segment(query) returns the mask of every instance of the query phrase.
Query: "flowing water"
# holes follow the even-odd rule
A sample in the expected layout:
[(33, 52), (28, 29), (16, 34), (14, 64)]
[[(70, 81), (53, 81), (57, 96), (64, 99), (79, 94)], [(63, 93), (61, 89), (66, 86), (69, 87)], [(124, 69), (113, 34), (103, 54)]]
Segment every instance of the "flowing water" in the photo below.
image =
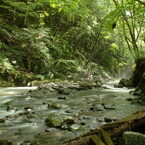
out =
[[(109, 89), (95, 89), (83, 91), (77, 91), (70, 95), (65, 98), (67, 99), (58, 99), (59, 95), (55, 93), (50, 93), (49, 97), (38, 98), (34, 98), (28, 95), (26, 92), (31, 89), (36, 89), (36, 87), (24, 87), (4, 88), (0, 88), (0, 120), (5, 119), (5, 121), (0, 121), (0, 140), (4, 139), (13, 142), (13, 145), (20, 145), (24, 141), (28, 140), (39, 141), (41, 145), (59, 145), (64, 142), (64, 140), (77, 136), (91, 129), (94, 129), (106, 123), (104, 118), (113, 119), (119, 119), (128, 116), (137, 111), (145, 109), (145, 107), (137, 104), (132, 104), (125, 99), (135, 97), (129, 94), (130, 89), (124, 88), (113, 88), (113, 82), (111, 82), (105, 85)], [(76, 117), (76, 124), (83, 123), (83, 129), (77, 130), (69, 131), (46, 126), (44, 121), (49, 113), (53, 112), (67, 113)], [(64, 107), (60, 109), (48, 109), (48, 103), (50, 101), (59, 103), (64, 105)], [(19, 94), (23, 92), (23, 95)], [(27, 145), (30, 143), (25, 143)], [(28, 113), (31, 112), (31, 115)]]

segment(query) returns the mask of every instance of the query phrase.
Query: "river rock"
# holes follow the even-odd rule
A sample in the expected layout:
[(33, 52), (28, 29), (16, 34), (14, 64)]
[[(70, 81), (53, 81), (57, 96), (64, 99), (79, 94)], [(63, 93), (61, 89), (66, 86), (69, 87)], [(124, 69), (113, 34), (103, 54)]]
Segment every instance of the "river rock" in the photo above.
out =
[(64, 88), (58, 87), (57, 90), (58, 93), (63, 95), (67, 95), (71, 94), (71, 90), (69, 88), (65, 88), (63, 87)]
[(104, 104), (105, 103), (100, 104), (105, 108), (103, 109), (110, 110), (114, 110), (116, 109), (112, 107), (112, 106)]
[(0, 119), (0, 123), (4, 123), (6, 119), (5, 118), (1, 118), (3, 119)]
[(124, 131), (123, 137), (125, 141), (125, 145), (145, 145), (145, 135), (137, 132), (127, 131), (125, 133)]
[(126, 87), (132, 87), (132, 83), (131, 80), (124, 78), (122, 79), (121, 79), (118, 85), (119, 86), (120, 86), (123, 87), (121, 86)]
[(24, 109), (28, 111), (34, 110), (33, 109), (33, 107), (29, 106), (24, 107)]
[(68, 124), (66, 125), (70, 124), (73, 124), (74, 122), (74, 120), (72, 116), (69, 116), (65, 114), (61, 114), (56, 112), (49, 114), (45, 121), (48, 126), (56, 127), (60, 128), (63, 124)]
[(80, 90), (80, 85), (77, 83), (71, 83), (66, 86), (71, 90)]
[(66, 100), (66, 96), (59, 96), (58, 99)]
[(13, 104), (14, 100), (9, 100), (11, 101), (7, 101), (5, 104), (5, 105), (9, 105)]
[(118, 96), (111, 94), (104, 96), (108, 98), (109, 97), (110, 98), (114, 98)]
[(8, 107), (7, 105), (7, 111), (14, 110), (16, 109), (14, 107), (9, 105)]
[(12, 143), (6, 140), (0, 140), (0, 145), (12, 145)]
[(44, 88), (39, 89), (41, 88), (39, 88), (34, 91), (29, 93), (30, 97), (35, 98), (39, 98), (37, 99), (42, 98), (46, 98), (50, 96), (50, 91)]
[(43, 132), (36, 135), (35, 135), (33, 139), (32, 139), (30, 144), (33, 145), (59, 145), (64, 144), (61, 142), (65, 142), (63, 141), (67, 140), (72, 137), (72, 132), (69, 131), (69, 132), (66, 130), (61, 130), (61, 132), (58, 130), (53, 130), (50, 132)]
[(104, 111), (105, 109), (103, 108), (105, 107), (101, 105), (103, 104), (99, 104), (95, 105), (93, 104), (91, 108), (90, 106), (90, 110), (93, 111)]
[(82, 126), (82, 125), (77, 124), (73, 124), (69, 126), (69, 129), (70, 131), (81, 130)]
[(117, 88), (123, 88), (123, 85), (121, 84), (115, 84), (114, 87)]
[(115, 119), (109, 118), (105, 117), (104, 120), (106, 122), (112, 122), (117, 120)]
[(80, 87), (80, 90), (84, 90), (93, 89), (91, 88), (96, 87), (96, 83), (92, 82), (87, 82), (83, 81), (85, 82), (81, 82), (79, 83)]
[(91, 118), (91, 116), (83, 116), (82, 118), (86, 120), (90, 120)]
[(49, 102), (48, 107), (49, 108), (54, 109), (58, 109), (67, 108), (68, 106), (63, 104), (59, 104), (54, 102)]

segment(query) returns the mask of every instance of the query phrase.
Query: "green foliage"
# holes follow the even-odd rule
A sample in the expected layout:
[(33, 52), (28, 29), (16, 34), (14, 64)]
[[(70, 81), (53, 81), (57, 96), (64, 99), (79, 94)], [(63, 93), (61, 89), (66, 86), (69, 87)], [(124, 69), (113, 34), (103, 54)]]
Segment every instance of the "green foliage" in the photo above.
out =
[[(57, 78), (62, 78), (66, 79), (74, 76), (79, 77), (87, 77), (93, 75), (103, 74), (104, 70), (115, 73), (120, 71), (122, 67), (126, 65), (128, 57), (131, 54), (125, 50), (127, 47), (124, 42), (121, 25), (122, 21), (122, 9), (126, 11), (131, 11), (133, 4), (131, 0), (125, 1), (126, 4), (113, 7), (111, 2), (107, 0), (103, 1), (97, 0), (62, 0), (31, 0), (27, 1), (9, 0), (6, 1), (2, 0), (0, 7), (0, 47), (2, 54), (0, 66), (1, 73), (7, 73), (18, 85), (21, 81), (24, 84), (31, 80), (41, 80)], [(138, 16), (140, 16), (139, 11), (142, 12), (137, 4), (136, 11), (136, 16), (133, 17), (140, 22)], [(127, 24), (125, 24), (126, 36), (129, 37), (129, 29), (127, 29)], [(135, 24), (135, 29), (143, 23)], [(114, 30), (112, 27), (113, 23), (117, 24)], [(140, 43), (141, 38), (138, 39), (137, 43)], [(139, 36), (143, 37), (142, 31)], [(131, 22), (130, 16), (128, 18), (129, 22)]]
[(3, 74), (14, 74), (15, 73), (15, 69), (11, 63), (10, 63), (9, 59), (2, 56), (0, 56), (0, 73)]
[(75, 60), (69, 60), (63, 59), (59, 59), (55, 65), (53, 69), (54, 74), (54, 76), (56, 71), (58, 75), (58, 73), (68, 76), (71, 75), (73, 73), (77, 72), (78, 64), (79, 63)]
[(144, 6), (140, 4), (135, 0), (129, 0), (119, 1), (113, 0), (115, 5), (115, 9), (114, 10), (110, 12), (108, 19), (109, 21), (114, 19), (115, 23), (119, 24), (118, 27), (122, 27), (122, 35), (124, 35), (124, 38), (127, 44), (127, 46), (129, 50), (134, 58), (134, 59), (138, 59), (139, 58), (141, 53), (140, 51), (142, 51), (143, 47), (142, 42), (143, 44), (143, 40), (144, 28), (143, 30), (144, 24)]
[(51, 43), (49, 39), (51, 38), (51, 30), (48, 28), (30, 29), (26, 29), (19, 29), (13, 33), (13, 40), (15, 44), (15, 48), (13, 49), (17, 50), (18, 53), (14, 56), (15, 60), (18, 56), (17, 55), (21, 55), (20, 60), (17, 60), (18, 62), (24, 64), (24, 68), (25, 67), (29, 70), (35, 73), (39, 73), (42, 74), (47, 72), (47, 70), (51, 64), (51, 57), (49, 53), (49, 49), (47, 45), (51, 45), (49, 44)]

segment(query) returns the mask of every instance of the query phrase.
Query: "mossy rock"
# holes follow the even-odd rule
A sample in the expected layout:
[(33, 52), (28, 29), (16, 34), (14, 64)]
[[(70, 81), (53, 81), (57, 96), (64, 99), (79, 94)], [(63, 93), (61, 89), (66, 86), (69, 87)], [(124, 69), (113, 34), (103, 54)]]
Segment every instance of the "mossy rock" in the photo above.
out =
[(48, 108), (55, 109), (67, 108), (67, 105), (55, 103), (53, 102), (49, 102), (48, 107)]
[(6, 140), (0, 140), (0, 145), (12, 145), (12, 143)]
[(126, 131), (123, 135), (123, 137), (125, 141), (125, 145), (144, 145), (145, 143), (145, 135), (140, 133), (130, 131)]
[(122, 78), (124, 79), (121, 79), (118, 85), (119, 86), (128, 87), (132, 87), (132, 83), (130, 79)]
[(80, 90), (86, 90), (90, 89), (101, 86), (95, 82), (87, 80), (84, 80), (79, 83), (80, 87)]
[(73, 124), (74, 122), (74, 120), (72, 116), (69, 116), (65, 114), (61, 114), (56, 112), (49, 114), (45, 121), (46, 123), (46, 125), (58, 128), (62, 128), (60, 127), (64, 124)]

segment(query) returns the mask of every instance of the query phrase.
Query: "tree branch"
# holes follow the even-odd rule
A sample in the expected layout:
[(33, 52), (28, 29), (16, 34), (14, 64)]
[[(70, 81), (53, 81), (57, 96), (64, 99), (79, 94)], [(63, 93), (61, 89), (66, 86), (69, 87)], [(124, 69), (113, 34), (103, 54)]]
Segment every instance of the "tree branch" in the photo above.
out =
[(140, 0), (136, 0), (137, 2), (145, 6), (145, 2), (144, 2)]

